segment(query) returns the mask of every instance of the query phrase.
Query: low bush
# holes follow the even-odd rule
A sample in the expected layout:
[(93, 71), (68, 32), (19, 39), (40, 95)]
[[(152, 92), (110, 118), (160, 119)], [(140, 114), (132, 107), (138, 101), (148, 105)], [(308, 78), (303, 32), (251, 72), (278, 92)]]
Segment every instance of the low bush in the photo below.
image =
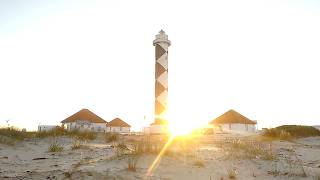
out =
[(263, 135), (262, 133), (263, 136), (276, 139), (289, 140), (293, 138), (309, 137), (314, 136), (320, 136), (320, 131), (317, 129), (311, 126), (290, 125), (289, 125), (285, 125), (274, 128), (272, 128), (264, 130)]
[(320, 130), (319, 130), (314, 127), (310, 126), (292, 125), (285, 125), (281, 126), (275, 128), (281, 131), (282, 130), (283, 130), (289, 133), (294, 137), (307, 137), (316, 136), (320, 136)]

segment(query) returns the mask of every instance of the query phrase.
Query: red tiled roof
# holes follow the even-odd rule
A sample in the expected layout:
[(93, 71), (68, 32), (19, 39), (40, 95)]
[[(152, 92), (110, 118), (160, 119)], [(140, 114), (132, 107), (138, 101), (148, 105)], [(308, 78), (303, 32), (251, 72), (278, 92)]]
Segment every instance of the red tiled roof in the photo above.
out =
[(213, 120), (208, 124), (231, 124), (235, 123), (246, 124), (256, 124), (256, 121), (253, 121), (242, 115), (234, 110), (230, 109), (232, 110), (230, 110)]
[(74, 122), (80, 120), (84, 120), (89, 121), (93, 123), (107, 123), (107, 122), (89, 110), (87, 109), (83, 109), (74, 114), (62, 121), (60, 122), (63, 123)]
[(108, 127), (131, 127), (131, 126), (119, 118), (116, 118), (114, 119), (105, 125)]

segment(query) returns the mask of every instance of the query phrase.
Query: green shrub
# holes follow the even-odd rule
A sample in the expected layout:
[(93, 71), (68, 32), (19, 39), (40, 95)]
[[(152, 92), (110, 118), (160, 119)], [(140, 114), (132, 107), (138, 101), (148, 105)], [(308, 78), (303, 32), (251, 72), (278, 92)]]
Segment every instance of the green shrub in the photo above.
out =
[(293, 138), (307, 137), (316, 136), (320, 136), (320, 131), (317, 129), (311, 126), (290, 125), (289, 125), (285, 125), (274, 128), (266, 129), (263, 133), (262, 135), (266, 137), (274, 138), (276, 139), (289, 140)]
[(320, 131), (314, 127), (310, 126), (292, 125), (284, 125), (276, 128), (276, 129), (281, 130), (283, 130), (289, 133), (294, 137), (307, 137), (316, 136), (320, 136)]

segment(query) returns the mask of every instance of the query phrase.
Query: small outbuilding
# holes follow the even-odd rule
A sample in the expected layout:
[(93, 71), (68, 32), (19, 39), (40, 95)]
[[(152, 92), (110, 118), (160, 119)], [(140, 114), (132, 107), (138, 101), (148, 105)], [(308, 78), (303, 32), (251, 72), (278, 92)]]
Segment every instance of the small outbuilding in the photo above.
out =
[(60, 126), (54, 125), (38, 125), (38, 132), (44, 132), (51, 131)]
[(106, 132), (113, 132), (123, 134), (130, 133), (130, 130), (131, 126), (127, 123), (119, 118), (116, 118), (114, 119), (108, 123), (106, 125)]
[(89, 110), (87, 109), (83, 109), (70, 116), (61, 122), (63, 126), (64, 127), (68, 130), (70, 131), (75, 130), (85, 131), (102, 132), (106, 132), (106, 121)]
[(258, 121), (255, 121), (251, 120), (232, 109), (228, 111), (210, 122), (209, 124), (213, 125), (216, 127), (217, 127), (223, 131), (226, 130), (226, 131), (245, 132), (256, 132), (257, 130), (257, 126), (256, 128), (257, 122)]

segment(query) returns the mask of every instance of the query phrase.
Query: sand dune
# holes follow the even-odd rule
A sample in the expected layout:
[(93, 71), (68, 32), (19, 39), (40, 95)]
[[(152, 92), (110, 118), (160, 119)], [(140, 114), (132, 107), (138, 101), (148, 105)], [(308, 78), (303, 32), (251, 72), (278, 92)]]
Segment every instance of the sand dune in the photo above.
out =
[[(73, 150), (71, 148), (74, 139), (67, 137), (58, 137), (56, 141), (64, 147), (63, 151), (59, 152), (48, 152), (48, 148), (55, 138), (46, 138), (35, 141), (31, 140), (22, 141), (13, 146), (0, 144), (0, 179), (127, 179), (182, 179), (189, 180), (229, 179), (233, 173), (236, 179), (313, 179), (320, 177), (320, 137), (316, 137), (299, 139), (293, 142), (281, 141), (265, 142), (259, 143), (264, 147), (270, 147), (276, 158), (272, 158), (264, 160), (262, 156), (258, 156), (254, 158), (249, 158), (228, 150), (225, 144), (209, 143), (213, 136), (207, 136), (197, 140), (204, 143), (199, 143), (197, 150), (190, 153), (172, 153), (163, 156), (161, 160), (152, 173), (147, 176), (147, 172), (150, 166), (156, 157), (156, 154), (150, 153), (146, 153), (139, 155), (135, 171), (136, 172), (128, 171), (128, 159), (131, 157), (125, 153), (119, 156), (111, 143), (106, 143), (101, 139), (97, 139), (86, 143), (83, 147)], [(242, 150), (236, 148), (231, 151), (238, 151)], [(127, 139), (133, 138), (128, 135)]]

